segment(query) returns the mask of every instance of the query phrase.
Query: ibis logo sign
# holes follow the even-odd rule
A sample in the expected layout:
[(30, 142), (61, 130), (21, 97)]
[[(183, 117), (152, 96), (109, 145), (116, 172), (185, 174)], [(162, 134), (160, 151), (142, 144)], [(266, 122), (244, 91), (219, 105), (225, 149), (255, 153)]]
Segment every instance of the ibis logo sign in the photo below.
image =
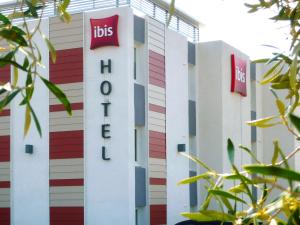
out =
[(235, 56), (233, 53), (231, 56), (231, 92), (239, 93), (242, 96), (247, 96), (246, 79), (246, 66), (247, 62), (244, 60)]
[(90, 18), (91, 29), (91, 43), (90, 48), (91, 50), (102, 47), (107, 46), (119, 46), (118, 35), (118, 22), (119, 18), (118, 14), (110, 17), (105, 18), (97, 19)]

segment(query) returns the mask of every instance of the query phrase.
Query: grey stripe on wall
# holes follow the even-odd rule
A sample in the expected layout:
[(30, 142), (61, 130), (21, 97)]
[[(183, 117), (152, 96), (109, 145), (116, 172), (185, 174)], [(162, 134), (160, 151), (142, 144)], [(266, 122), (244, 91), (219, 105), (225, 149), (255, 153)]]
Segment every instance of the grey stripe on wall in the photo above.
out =
[[(198, 202), (197, 191), (197, 182), (196, 182), (189, 184), (190, 198), (190, 205), (191, 207), (196, 206), (197, 206)], [(189, 173), (190, 177), (196, 176), (198, 174), (194, 171), (190, 171)]]
[(192, 65), (196, 65), (196, 48), (194, 43), (188, 42), (188, 63)]
[(189, 100), (189, 111), (188, 109), (189, 113), (189, 133), (191, 136), (195, 136), (196, 134), (196, 102), (191, 100)]
[(255, 63), (251, 63), (250, 67), (250, 71), (251, 81), (255, 81), (256, 79), (256, 64)]
[(135, 125), (140, 126), (144, 126), (145, 124), (145, 87), (141, 85), (137, 84), (134, 84), (134, 100), (135, 118)]
[(137, 16), (134, 16), (134, 40), (143, 44), (145, 43), (145, 19), (142, 18)]
[[(257, 140), (257, 127), (253, 126), (251, 128), (251, 142), (256, 142)], [(256, 112), (257, 111), (251, 111), (251, 120), (256, 120), (257, 117)]]
[(136, 207), (142, 207), (146, 206), (146, 169), (141, 167), (135, 167), (135, 199)]

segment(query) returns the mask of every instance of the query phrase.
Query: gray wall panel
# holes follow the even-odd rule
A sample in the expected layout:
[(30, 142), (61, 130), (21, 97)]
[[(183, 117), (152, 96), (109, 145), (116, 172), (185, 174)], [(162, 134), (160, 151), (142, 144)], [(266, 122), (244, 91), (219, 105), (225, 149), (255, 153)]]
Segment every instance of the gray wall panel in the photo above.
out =
[(191, 100), (189, 100), (189, 133), (190, 135), (195, 136), (196, 134), (196, 102)]
[[(190, 206), (197, 206), (198, 202), (197, 191), (197, 182), (193, 182), (195, 183), (191, 183), (189, 186), (190, 196)], [(190, 171), (189, 173), (190, 177), (196, 176), (198, 174), (194, 171)]]
[(144, 126), (145, 124), (145, 87), (141, 85), (137, 84), (134, 84), (134, 99), (135, 117), (135, 125), (140, 126)]
[(256, 79), (256, 64), (255, 63), (251, 63), (250, 67), (250, 71), (251, 81), (255, 81)]
[(188, 63), (192, 65), (195, 65), (196, 63), (196, 48), (194, 43), (188, 42)]
[(144, 44), (145, 42), (145, 19), (144, 19), (140, 17), (134, 16), (134, 40), (136, 41)]
[(135, 199), (136, 207), (142, 207), (146, 206), (146, 169), (141, 167), (135, 167)]

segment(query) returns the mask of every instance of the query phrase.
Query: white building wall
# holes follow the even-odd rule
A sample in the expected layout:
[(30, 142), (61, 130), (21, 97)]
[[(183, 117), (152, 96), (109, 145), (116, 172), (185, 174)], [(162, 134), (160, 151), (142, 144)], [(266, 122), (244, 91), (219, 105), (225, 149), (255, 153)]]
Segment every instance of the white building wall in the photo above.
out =
[(189, 177), (189, 160), (177, 152), (177, 144), (186, 144), (186, 150), (188, 153), (189, 147), (188, 116), (188, 79), (187, 48), (187, 41), (185, 37), (171, 30), (166, 30), (166, 114), (167, 118), (166, 123), (167, 151), (167, 221), (169, 225), (172, 225), (185, 219), (179, 213), (189, 211), (189, 186), (187, 185), (177, 186), (176, 184), (181, 180)]
[[(132, 10), (127, 7), (109, 10), (85, 12), (84, 19), (85, 38), (84, 45), (84, 93), (85, 113), (84, 118), (85, 128), (85, 223), (89, 225), (104, 224), (114, 224), (131, 225), (135, 223), (135, 200), (134, 177), (134, 109), (133, 102), (134, 98), (133, 87), (133, 52), (134, 48), (133, 35), (133, 17)], [(104, 18), (115, 14), (119, 14), (119, 47), (105, 47), (90, 51), (90, 18)], [(110, 96), (104, 98), (101, 94), (99, 89), (101, 82), (105, 79), (111, 82), (113, 90)], [(108, 59), (112, 59), (112, 73), (104, 75), (100, 73), (100, 59), (107, 61)], [(111, 139), (104, 142), (101, 136), (101, 124), (110, 123), (110, 131)], [(111, 103), (108, 119), (104, 118), (101, 103), (108, 99)], [(107, 147), (108, 156), (112, 160), (106, 161), (101, 160), (101, 147), (103, 144)]]
[[(49, 224), (49, 100), (49, 91), (38, 77), (35, 85), (35, 91), (31, 101), (31, 104), (39, 120), (42, 130), (42, 137), (40, 137), (32, 119), (32, 123), (28, 135), (24, 138), (24, 123), (25, 107), (20, 107), (19, 104), (22, 99), (20, 94), (14, 101), (11, 106), (11, 145), (12, 177), (11, 191), (12, 199), (12, 225), (24, 224), (33, 225), (45, 225)], [(39, 68), (38, 72), (47, 79), (49, 78), (49, 51), (43, 39), (39, 35), (35, 35), (34, 41), (40, 48), (44, 66), (46, 65), (45, 69)], [(45, 18), (40, 26), (41, 31), (47, 36), (49, 36), (49, 20)], [(26, 73), (19, 71), (19, 85), (24, 84), (26, 80)], [(32, 155), (25, 153), (25, 144), (32, 144), (34, 151)], [(33, 28), (33, 23), (29, 25)]]
[[(250, 147), (251, 143), (250, 138), (250, 128), (244, 122), (250, 119), (250, 77), (249, 58), (245, 55), (232, 47), (221, 41), (214, 41), (216, 42), (200, 43), (198, 46), (198, 56), (199, 72), (197, 84), (199, 85), (197, 102), (199, 106), (197, 115), (199, 132), (200, 159), (205, 162), (214, 169), (220, 172), (231, 172), (231, 167), (228, 159), (227, 150), (227, 139), (230, 138), (236, 146), (235, 158), (235, 164), (239, 169), (242, 165), (250, 162), (248, 155), (244, 154), (238, 149), (238, 145), (241, 144)], [(231, 81), (231, 62), (230, 57), (232, 53), (242, 58), (247, 61), (247, 97), (243, 97), (236, 93), (231, 93), (230, 89)], [(201, 194), (203, 192), (201, 202), (206, 193), (202, 185)]]
[[(281, 147), (283, 151), (287, 154), (293, 150), (295, 146), (294, 139), (293, 135), (289, 133), (285, 126), (281, 125), (279, 125), (269, 128), (257, 128), (258, 132), (257, 138), (261, 143), (262, 146), (259, 150), (258, 155), (264, 163), (271, 163), (274, 148), (273, 141), (278, 140)], [(275, 100), (275, 96), (271, 92), (268, 85), (261, 85), (258, 82), (256, 88), (257, 90), (257, 101), (256, 103), (257, 119), (279, 114)], [(263, 75), (270, 67), (270, 66), (259, 64), (256, 67), (256, 76), (257, 82), (261, 81)], [(275, 90), (281, 100), (284, 101), (287, 94), (287, 91), (279, 91)], [(296, 158), (290, 159), (291, 166), (294, 166), (297, 161)]]

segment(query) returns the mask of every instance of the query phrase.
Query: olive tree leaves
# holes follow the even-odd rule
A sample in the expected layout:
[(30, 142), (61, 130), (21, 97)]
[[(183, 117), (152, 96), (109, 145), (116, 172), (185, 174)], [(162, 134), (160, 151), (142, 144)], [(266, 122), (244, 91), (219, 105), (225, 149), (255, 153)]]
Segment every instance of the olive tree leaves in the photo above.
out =
[[(5, 84), (0, 84), (0, 112), (11, 103), (11, 102), (17, 95), (21, 95), (22, 99), (19, 105), (25, 107), (25, 113), (24, 134), (26, 136), (31, 126), (31, 122), (33, 121), (40, 136), (42, 135), (42, 130), (37, 116), (31, 104), (31, 100), (36, 90), (35, 85), (36, 80), (40, 79), (48, 89), (60, 102), (65, 108), (68, 114), (72, 115), (71, 106), (66, 96), (59, 87), (42, 76), (39, 72), (39, 68), (44, 66), (42, 56), (39, 49), (42, 47), (37, 45), (34, 40), (34, 35), (41, 35), (50, 53), (51, 59), (54, 64), (56, 61), (56, 52), (54, 47), (50, 41), (41, 31), (40, 26), (46, 4), (44, 0), (23, 0), (17, 2), (12, 13), (8, 15), (0, 14), (0, 39), (4, 40), (4, 44), (0, 50), (2, 53), (0, 56), (0, 67), (11, 66), (13, 72), (12, 81)], [(60, 0), (56, 5), (56, 9), (59, 16), (63, 22), (71, 22), (71, 17), (67, 11), (67, 9), (70, 3), (70, 0)], [(26, 81), (25, 85), (19, 85), (19, 69), (25, 73), (26, 77)], [(28, 19), (35, 19), (35, 25), (34, 29), (29, 29), (29, 24)], [(18, 26), (13, 22), (18, 19)]]

